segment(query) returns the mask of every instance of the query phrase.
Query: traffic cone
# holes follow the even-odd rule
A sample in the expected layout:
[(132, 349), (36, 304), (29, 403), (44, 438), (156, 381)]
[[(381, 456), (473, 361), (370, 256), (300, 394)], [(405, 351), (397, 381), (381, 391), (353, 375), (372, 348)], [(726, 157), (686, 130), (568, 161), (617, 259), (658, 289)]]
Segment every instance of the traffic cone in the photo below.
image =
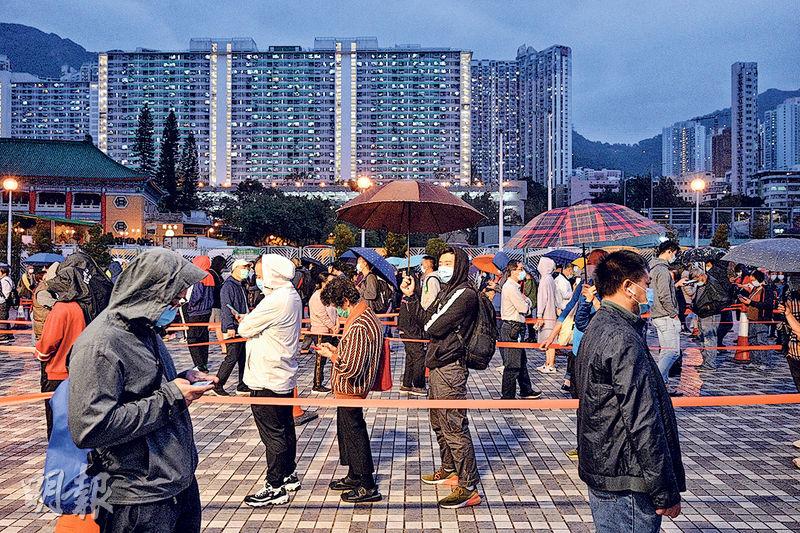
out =
[[(740, 312), (739, 330), (737, 340), (737, 346), (749, 346), (749, 319), (744, 311)], [(735, 351), (734, 362), (741, 364), (747, 364), (751, 363), (749, 350), (746, 350), (737, 348)]]
[(96, 523), (91, 515), (80, 516), (78, 515), (61, 515), (57, 520), (55, 526), (55, 533), (99, 533), (100, 529), (98, 524)]

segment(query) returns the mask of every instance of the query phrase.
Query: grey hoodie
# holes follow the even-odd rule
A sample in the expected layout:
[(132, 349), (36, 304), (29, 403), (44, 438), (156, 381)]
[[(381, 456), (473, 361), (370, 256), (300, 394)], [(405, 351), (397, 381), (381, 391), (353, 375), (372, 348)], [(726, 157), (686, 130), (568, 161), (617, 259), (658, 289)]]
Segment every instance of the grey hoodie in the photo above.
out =
[(674, 280), (667, 261), (660, 258), (656, 257), (651, 260), (649, 265), (654, 299), (650, 317), (654, 319), (665, 317), (672, 317), (678, 315), (678, 306), (675, 291)]
[(170, 382), (178, 376), (171, 357), (153, 326), (154, 322), (182, 290), (204, 278), (207, 274), (175, 253), (164, 249), (153, 249), (140, 254), (119, 277), (111, 295), (108, 307), (91, 322), (73, 346), (69, 363), (70, 377), (68, 424), (75, 443), (80, 447), (93, 448), (92, 463), (110, 475), (109, 486), (111, 491), (107, 501), (112, 504), (141, 504), (167, 499), (180, 493), (191, 485), (198, 460), (190, 416), (180, 390)]

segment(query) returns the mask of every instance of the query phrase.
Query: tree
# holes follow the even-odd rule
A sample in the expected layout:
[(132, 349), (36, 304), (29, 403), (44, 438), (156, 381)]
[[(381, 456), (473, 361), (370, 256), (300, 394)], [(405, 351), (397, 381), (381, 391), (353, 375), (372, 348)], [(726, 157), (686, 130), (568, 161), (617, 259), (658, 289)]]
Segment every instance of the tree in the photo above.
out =
[(180, 137), (178, 127), (178, 122), (175, 114), (172, 109), (167, 118), (163, 129), (161, 143), (158, 167), (156, 174), (156, 182), (167, 195), (163, 201), (164, 206), (167, 210), (172, 211), (176, 210), (177, 204), (178, 192), (176, 168), (179, 158), (179, 145)]
[(528, 222), (534, 217), (547, 210), (547, 188), (543, 185), (535, 181), (531, 178), (526, 178), (527, 190), (527, 198), (525, 202), (524, 215), (524, 222)]
[(653, 188), (653, 201), (654, 207), (685, 207), (693, 204), (687, 201), (681, 197), (679, 191), (676, 186), (674, 180), (668, 177), (663, 177)]
[(440, 238), (436, 237), (428, 240), (425, 248), (425, 254), (434, 258), (438, 258), (447, 246), (446, 242)]
[(710, 200), (702, 203), (702, 205), (709, 207), (761, 207), (763, 204), (763, 199), (757, 196), (733, 195), (728, 194), (716, 200)]
[(133, 145), (131, 157), (136, 167), (141, 172), (151, 178), (155, 176), (155, 157), (154, 124), (152, 114), (146, 103), (141, 109), (138, 118), (138, 122)]
[[(482, 224), (487, 225), (498, 225), (499, 204), (493, 200), (489, 192), (484, 192), (483, 194), (474, 196), (472, 195), (464, 195), (462, 199), (484, 215), (487, 220)], [(470, 228), (465, 231), (468, 243), (472, 245), (477, 245), (478, 233), (475, 228)]]
[(333, 243), (335, 255), (337, 257), (355, 245), (355, 236), (348, 226), (348, 225), (341, 223), (334, 225), (333, 234)]
[(28, 248), (28, 250), (31, 255), (37, 253), (56, 253), (56, 248), (52, 239), (49, 225), (39, 223), (34, 227), (32, 237), (32, 243)]
[(729, 228), (727, 224), (718, 224), (714, 236), (710, 242), (710, 246), (726, 249), (730, 249), (729, 234)]
[(112, 246), (115, 242), (112, 233), (107, 233), (103, 234), (103, 228), (99, 225), (95, 225), (89, 228), (89, 238), (80, 248), (86, 253), (92, 257), (101, 269), (105, 269), (112, 260), (109, 250), (109, 246)]
[[(21, 268), (21, 253), (23, 248), (21, 234), (17, 231), (13, 231), (18, 227), (16, 224), (12, 224), (12, 240), (11, 257), (10, 274), (16, 281)], [(3, 222), (0, 226), (0, 234), (3, 238), (2, 253), (2, 259), (0, 263), (5, 264), (7, 261), (7, 244), (6, 240), (8, 224)]]
[(197, 208), (198, 201), (197, 196), (197, 184), (199, 180), (199, 167), (197, 146), (194, 135), (191, 131), (184, 142), (180, 163), (177, 170), (177, 177), (178, 193), (175, 207), (177, 211), (187, 212)]
[(401, 235), (390, 232), (388, 232), (384, 246), (388, 257), (405, 257), (408, 250), (408, 244), (406, 235)]

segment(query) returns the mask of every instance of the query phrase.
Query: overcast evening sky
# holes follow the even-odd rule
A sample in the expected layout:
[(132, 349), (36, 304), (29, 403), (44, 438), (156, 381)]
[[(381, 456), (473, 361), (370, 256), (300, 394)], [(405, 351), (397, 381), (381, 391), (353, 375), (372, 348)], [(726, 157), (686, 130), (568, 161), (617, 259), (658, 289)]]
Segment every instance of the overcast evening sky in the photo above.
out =
[(468, 49), (476, 59), (511, 59), (523, 43), (540, 50), (555, 44), (571, 46), (573, 53), (573, 119), (575, 130), (591, 139), (612, 142), (635, 142), (658, 133), (664, 125), (730, 105), (730, 64), (735, 61), (757, 61), (759, 66), (759, 88), (800, 89), (800, 5), (797, 0), (677, 1), (493, 1), (422, 0), (404, 1), (307, 0), (230, 2), (218, 0), (0, 0), (0, 20), (33, 26), (72, 40), (92, 51), (135, 48), (186, 49), (191, 36), (251, 36), (262, 49), (274, 44), (312, 46), (314, 36), (376, 36), (382, 46), (405, 43)]

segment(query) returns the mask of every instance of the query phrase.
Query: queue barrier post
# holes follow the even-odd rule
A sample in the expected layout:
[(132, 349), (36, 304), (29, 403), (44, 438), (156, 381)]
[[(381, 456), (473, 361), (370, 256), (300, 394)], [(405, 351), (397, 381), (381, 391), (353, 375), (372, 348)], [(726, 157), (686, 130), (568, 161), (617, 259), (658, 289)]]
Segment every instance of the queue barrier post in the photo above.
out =
[[(737, 346), (741, 346), (745, 347), (749, 345), (749, 320), (745, 312), (743, 310), (740, 314), (739, 328), (737, 340)], [(748, 364), (751, 362), (749, 350), (736, 348), (733, 362), (740, 364)]]

